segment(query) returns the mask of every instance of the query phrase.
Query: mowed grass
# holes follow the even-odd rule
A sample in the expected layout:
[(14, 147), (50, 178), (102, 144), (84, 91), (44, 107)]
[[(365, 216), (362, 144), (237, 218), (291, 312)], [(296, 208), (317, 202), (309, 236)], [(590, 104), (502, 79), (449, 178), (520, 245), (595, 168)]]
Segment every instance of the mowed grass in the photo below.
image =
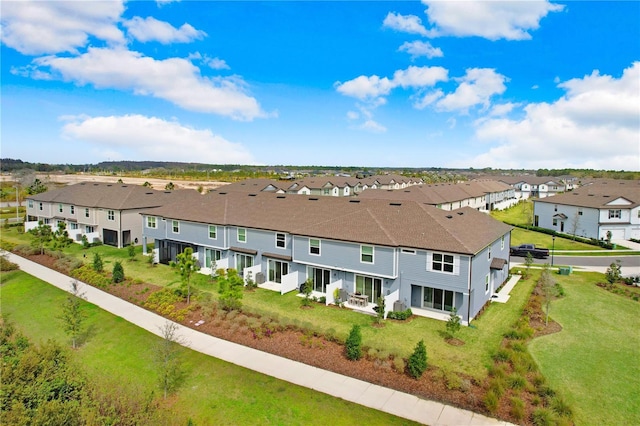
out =
[(534, 244), (537, 246), (547, 248), (550, 250), (554, 249), (557, 251), (561, 250), (576, 251), (587, 250), (602, 251), (604, 254), (610, 252), (599, 246), (591, 245), (558, 236), (557, 235), (554, 243), (551, 235), (520, 228), (513, 228), (511, 235), (511, 245), (516, 246), (522, 244)]
[(640, 425), (640, 364), (637, 359), (640, 352), (640, 303), (609, 292), (595, 285), (604, 276), (594, 273), (580, 273), (567, 276), (554, 276), (566, 291), (567, 296), (552, 303), (551, 316), (562, 325), (563, 330), (559, 333), (542, 337), (531, 342), (529, 350), (553, 388), (559, 391), (574, 410), (576, 425)]
[[(427, 348), (429, 364), (455, 372), (482, 379), (486, 376), (491, 354), (499, 345), (503, 335), (517, 319), (532, 288), (533, 280), (519, 283), (512, 292), (510, 301), (506, 304), (494, 303), (476, 320), (472, 321), (473, 327), (462, 327), (458, 337), (466, 342), (464, 346), (451, 346), (444, 340), (445, 322), (416, 316), (409, 321), (385, 321), (385, 327), (373, 327), (374, 317), (343, 308), (313, 303), (313, 309), (300, 309), (302, 299), (294, 292), (283, 295), (277, 292), (261, 289), (243, 293), (243, 309), (269, 317), (278, 321), (326, 334), (333, 334), (344, 342), (353, 324), (361, 325), (364, 346), (404, 358), (409, 358), (419, 340), (424, 339)], [(120, 259), (126, 276), (164, 287), (177, 288), (180, 284), (178, 272), (166, 265), (149, 266), (139, 247), (136, 261), (129, 263), (127, 249), (119, 249), (104, 245), (85, 249), (76, 243), (64, 251), (90, 264), (96, 251), (103, 256), (105, 270), (110, 271), (114, 262)], [(211, 293), (213, 299), (218, 299), (217, 286), (207, 275), (195, 274), (192, 279), (192, 286), (202, 291)], [(30, 238), (23, 235), (23, 244)]]
[[(187, 374), (186, 380), (172, 400), (171, 411), (186, 424), (188, 417), (198, 424), (324, 424), (330, 422), (337, 425), (368, 424), (382, 425), (414, 423), (257, 373), (184, 348), (181, 352)], [(84, 308), (88, 315), (86, 323), (90, 331), (88, 341), (75, 353), (90, 375), (113, 378), (126, 383), (134, 383), (144, 392), (158, 391), (152, 352), (159, 338), (86, 302)], [(2, 273), (2, 314), (9, 317), (23, 333), (36, 343), (52, 339), (64, 342), (68, 341), (57, 318), (65, 296), (64, 292), (22, 272)]]

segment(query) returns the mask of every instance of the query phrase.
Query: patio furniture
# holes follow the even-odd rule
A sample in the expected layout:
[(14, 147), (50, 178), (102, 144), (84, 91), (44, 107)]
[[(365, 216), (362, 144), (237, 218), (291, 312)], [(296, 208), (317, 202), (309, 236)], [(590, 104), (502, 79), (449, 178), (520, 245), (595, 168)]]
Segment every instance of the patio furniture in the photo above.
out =
[(366, 295), (357, 294), (353, 293), (350, 293), (349, 296), (349, 301), (348, 299), (349, 304), (361, 307), (366, 307), (368, 304), (368, 296)]

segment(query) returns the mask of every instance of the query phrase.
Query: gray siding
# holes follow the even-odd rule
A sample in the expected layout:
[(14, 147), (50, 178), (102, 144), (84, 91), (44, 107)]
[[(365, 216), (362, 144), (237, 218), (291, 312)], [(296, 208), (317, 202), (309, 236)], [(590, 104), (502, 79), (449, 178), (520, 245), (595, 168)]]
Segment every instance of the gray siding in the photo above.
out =
[(374, 246), (374, 264), (360, 262), (361, 244), (321, 239), (321, 250), (320, 255), (311, 255), (309, 252), (309, 237), (294, 236), (293, 249), (293, 257), (295, 261), (315, 265), (329, 269), (336, 269), (345, 270), (371, 276), (380, 277), (395, 277), (395, 272), (394, 267), (395, 263), (394, 254), (395, 250), (393, 248), (380, 246)]

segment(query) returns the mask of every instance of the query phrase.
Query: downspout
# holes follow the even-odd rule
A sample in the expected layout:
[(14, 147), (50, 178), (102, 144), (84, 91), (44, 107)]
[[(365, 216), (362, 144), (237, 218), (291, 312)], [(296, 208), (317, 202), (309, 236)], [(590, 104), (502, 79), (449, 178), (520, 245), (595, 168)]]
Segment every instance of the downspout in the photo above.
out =
[(469, 327), (471, 319), (470, 317), (471, 297), (471, 292), (472, 272), (473, 260), (470, 256), (469, 278), (468, 281), (468, 312), (467, 323)]

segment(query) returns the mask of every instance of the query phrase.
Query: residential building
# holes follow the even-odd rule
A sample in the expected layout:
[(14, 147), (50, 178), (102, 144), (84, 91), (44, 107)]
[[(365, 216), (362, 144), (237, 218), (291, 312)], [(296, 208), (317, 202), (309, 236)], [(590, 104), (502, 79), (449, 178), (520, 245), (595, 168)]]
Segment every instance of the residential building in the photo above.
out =
[(168, 191), (158, 191), (141, 186), (116, 183), (95, 183), (80, 183), (63, 187), (27, 197), (27, 204), (25, 230), (27, 231), (36, 227), (40, 221), (51, 226), (55, 230), (60, 222), (64, 223), (71, 239), (76, 242), (81, 243), (84, 235), (89, 243), (98, 241), (117, 247), (122, 247), (132, 244), (139, 244), (142, 240), (142, 229), (139, 212), (143, 209), (163, 205), (173, 194), (173, 199), (187, 191), (177, 191), (173, 193)]
[(544, 199), (534, 200), (534, 225), (553, 230), (560, 233), (602, 240), (607, 239), (610, 232), (611, 239), (616, 240), (640, 239), (640, 181), (612, 180), (608, 181), (598, 181), (586, 185), (567, 193)]
[(380, 189), (369, 189), (360, 193), (359, 198), (364, 199), (409, 200), (433, 206), (450, 211), (459, 209), (463, 207), (470, 207), (477, 210), (487, 211), (497, 209), (505, 209), (516, 203), (515, 192), (514, 188), (502, 182), (486, 180), (455, 183), (424, 184), (411, 186), (403, 189), (386, 190)]
[(515, 195), (517, 199), (540, 198), (544, 198), (558, 194), (572, 189), (577, 187), (576, 179), (568, 176), (560, 177), (516, 176), (501, 176), (499, 180), (515, 188)]
[(351, 302), (359, 300), (357, 308), (371, 312), (380, 297), (384, 297), (386, 311), (410, 308), (417, 314), (445, 320), (454, 306), (465, 323), (474, 318), (508, 276), (509, 264), (510, 227), (469, 207), (450, 212), (413, 201), (397, 201), (311, 196), (257, 192), (217, 191), (202, 196), (195, 194), (177, 204), (171, 203), (142, 211), (143, 242), (155, 240), (154, 255), (159, 262), (168, 263), (187, 247), (192, 247), (204, 274), (218, 268), (236, 268), (245, 278), (249, 274), (263, 287), (284, 293), (298, 289), (308, 278), (313, 282), (315, 296), (325, 296), (327, 304), (334, 302), (336, 295)]

